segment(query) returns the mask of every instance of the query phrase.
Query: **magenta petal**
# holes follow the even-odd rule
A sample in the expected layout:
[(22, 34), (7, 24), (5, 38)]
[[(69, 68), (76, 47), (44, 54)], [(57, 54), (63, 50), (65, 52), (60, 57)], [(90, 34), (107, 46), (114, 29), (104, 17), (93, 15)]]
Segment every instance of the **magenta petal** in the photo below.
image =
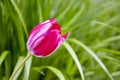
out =
[(30, 33), (27, 43), (28, 48), (30, 48), (29, 44), (30, 45), (32, 45), (33, 42), (42, 35), (44, 34), (52, 28), (53, 24), (55, 24), (56, 20), (54, 19), (50, 20), (48, 20), (40, 24), (39, 24), (33, 28), (31, 32)]
[(63, 36), (63, 40), (64, 40), (68, 37), (69, 33), (68, 32), (64, 35)]
[(45, 57), (50, 55), (56, 51), (65, 40), (68, 35), (68, 33), (64, 34), (66, 35), (61, 36), (61, 34), (60, 25), (56, 23), (56, 20), (55, 19), (52, 19), (48, 20), (40, 24), (33, 28), (31, 32), (30, 33), (29, 38), (28, 36), (27, 46), (28, 50), (34, 55), (38, 57)]
[(41, 57), (48, 56), (52, 54), (62, 43), (62, 38), (60, 34), (59, 36), (59, 32), (57, 30), (53, 30), (53, 31), (48, 32), (44, 39), (37, 45), (36, 46), (34, 49), (34, 52), (36, 56)]

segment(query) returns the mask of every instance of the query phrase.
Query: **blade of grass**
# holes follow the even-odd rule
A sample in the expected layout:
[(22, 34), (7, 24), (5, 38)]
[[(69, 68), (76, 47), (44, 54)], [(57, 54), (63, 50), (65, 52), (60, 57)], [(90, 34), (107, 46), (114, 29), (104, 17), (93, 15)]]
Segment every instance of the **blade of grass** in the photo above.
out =
[(6, 80), (9, 80), (9, 78), (11, 74), (13, 68), (12, 64), (13, 66), (13, 60), (12, 62), (13, 57), (10, 57), (14, 55), (10, 55), (12, 53), (9, 53), (9, 55), (8, 54), (4, 61), (4, 66), (5, 64), (4, 68), (6, 68), (2, 71), (5, 73)]
[(44, 18), (42, 19), (47, 20), (49, 18), (51, 9), (50, 0), (44, 0), (42, 10), (43, 8), (43, 14)]
[(37, 4), (39, 17), (39, 22), (43, 22), (42, 9), (41, 10), (40, 0), (37, 0)]
[(115, 71), (117, 72), (113, 72), (111, 75), (115, 77), (116, 76), (120, 76), (120, 71)]
[(112, 62), (109, 63), (113, 63), (117, 65), (116, 66), (120, 67), (120, 63), (118, 59), (111, 57), (107, 55), (99, 54), (101, 55), (97, 55), (103, 58), (107, 59)]
[(82, 67), (75, 52), (70, 45), (66, 42), (63, 43), (64, 46), (68, 51), (72, 57), (76, 64), (80, 73), (82, 80), (85, 80)]
[[(120, 16), (120, 15), (117, 15), (104, 22), (106, 24), (110, 24), (115, 22), (119, 20)], [(100, 25), (98, 29), (94, 30), (93, 33), (99, 32), (100, 31), (104, 28), (106, 27), (103, 27), (107, 25), (98, 24)], [(90, 22), (89, 23), (93, 25), (97, 24), (99, 23), (94, 23), (94, 20)], [(103, 23), (103, 22), (102, 21), (102, 23)]]
[(103, 41), (102, 41), (98, 44), (93, 47), (93, 48), (97, 48), (105, 46), (106, 44), (113, 41), (120, 40), (120, 35), (112, 37), (111, 37), (107, 39), (106, 39)]
[(61, 71), (58, 69), (52, 66), (42, 66), (38, 67), (34, 67), (33, 70), (35, 70), (39, 72), (44, 69), (46, 68), (50, 70), (61, 80), (65, 80), (65, 79)]
[[(25, 50), (25, 39), (24, 39), (25, 36), (24, 36), (24, 31), (20, 22), (20, 20), (18, 20), (18, 18), (16, 18), (17, 16), (15, 15), (14, 10), (11, 8), (12, 6), (9, 1), (6, 1), (3, 3), (8, 6), (5, 6), (5, 11), (6, 11), (6, 13), (9, 13), (9, 16), (10, 16), (10, 21), (6, 23), (7, 25), (6, 26), (8, 26), (8, 28), (11, 30), (13, 29), (13, 31), (16, 31), (13, 33), (11, 31), (7, 32), (8, 35), (10, 38), (13, 38), (14, 41), (14, 38), (17, 38), (15, 39), (16, 42), (19, 42), (17, 44), (19, 46), (19, 50), (22, 52)], [(14, 36), (12, 37), (12, 36)], [(13, 38), (13, 37), (15, 37)]]
[(27, 55), (19, 64), (14, 70), (9, 80), (13, 80), (16, 75), (19, 71), (24, 65), (27, 60), (33, 55), (31, 54), (27, 54)]
[(57, 75), (60, 80), (65, 80), (64, 76), (63, 76), (61, 71), (54, 67), (49, 66), (45, 67), (47, 68), (53, 72), (55, 75), (56, 73), (56, 77)]
[[(29, 78), (30, 70), (32, 62), (32, 56), (26, 61), (24, 71), (24, 76), (23, 80), (28, 80)], [(30, 54), (29, 51), (28, 54)]]
[(23, 17), (17, 5), (14, 0), (10, 0), (15, 9), (18, 14), (20, 20), (23, 26), (23, 28), (25, 32), (26, 36), (28, 36), (28, 33), (26, 25)]
[(106, 23), (94, 20), (93, 22), (92, 20), (92, 24), (99, 24), (105, 26), (114, 30), (119, 33), (120, 33), (120, 30)]
[(103, 51), (109, 53), (120, 55), (120, 51), (110, 49), (104, 48), (99, 48), (95, 50), (99, 51)]
[(110, 78), (112, 80), (113, 80), (113, 79), (107, 68), (106, 68), (104, 64), (96, 54), (89, 48), (84, 44), (81, 42), (75, 39), (71, 39), (69, 40), (76, 44), (80, 46), (86, 50), (93, 58), (97, 61), (102, 68), (107, 74)]
[[(17, 80), (22, 71), (23, 67), (23, 65), (15, 75), (13, 79), (13, 80)], [(25, 57), (21, 57), (21, 55), (18, 59), (18, 60), (14, 69), (17, 69), (16, 68), (23, 59)], [(15, 71), (16, 70), (14, 70), (14, 71)]]
[(0, 67), (2, 63), (6, 57), (8, 55), (9, 51), (6, 51), (2, 52), (2, 53), (0, 57)]
[(83, 12), (85, 5), (82, 5), (80, 9), (76, 14), (76, 15), (71, 18), (67, 23), (63, 25), (64, 28), (62, 29), (68, 29), (68, 28), (73, 22), (77, 20), (82, 12)]
[(57, 21), (62, 20), (63, 17), (64, 19), (64, 17), (70, 9), (73, 3), (73, 1), (71, 1), (68, 6), (69, 7), (65, 7), (67, 8), (65, 9), (56, 17)]

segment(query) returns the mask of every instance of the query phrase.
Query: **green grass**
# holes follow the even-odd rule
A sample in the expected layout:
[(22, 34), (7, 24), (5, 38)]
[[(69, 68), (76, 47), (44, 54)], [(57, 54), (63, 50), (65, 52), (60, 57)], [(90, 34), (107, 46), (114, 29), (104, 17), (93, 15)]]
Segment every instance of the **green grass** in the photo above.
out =
[(48, 57), (44, 58), (31, 57), (25, 64), (25, 66), (21, 68), (14, 78), (14, 80), (18, 79), (19, 80), (75, 80), (119, 80), (120, 78), (120, 22), (120, 0), (0, 0), (0, 80), (9, 80), (9, 79), (16, 67), (19, 63), (28, 53), (26, 46), (26, 42), (30, 31), (34, 26), (48, 19), (52, 18), (56, 18), (57, 22), (61, 25), (62, 33), (63, 34), (66, 32), (71, 32), (65, 43), (52, 55)]

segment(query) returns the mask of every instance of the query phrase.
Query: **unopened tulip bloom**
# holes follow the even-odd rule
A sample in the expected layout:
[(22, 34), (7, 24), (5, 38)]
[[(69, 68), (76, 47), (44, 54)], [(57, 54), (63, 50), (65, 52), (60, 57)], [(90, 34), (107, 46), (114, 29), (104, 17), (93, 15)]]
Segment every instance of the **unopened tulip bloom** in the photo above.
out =
[(27, 43), (27, 47), (30, 52), (34, 55), (38, 57), (45, 57), (50, 55), (56, 51), (65, 40), (68, 35), (68, 33), (66, 33), (66, 34), (62, 36), (61, 33), (60, 25), (58, 24), (57, 23), (55, 19), (49, 19), (51, 20), (46, 20), (46, 21), (40, 24), (39, 24), (33, 28), (29, 35)]
[[(65, 40), (68, 35), (68, 33), (66, 33), (66, 34), (62, 36), (61, 34), (60, 25), (56, 23), (56, 20), (55, 19), (52, 19), (48, 20), (40, 24), (39, 24), (33, 28), (29, 35), (27, 42), (27, 47), (30, 52), (31, 53), (36, 56), (39, 57), (45, 57), (50, 55), (56, 51)], [(12, 74), (9, 80), (13, 80), (18, 71), (19, 71), (24, 64), (32, 55), (30, 54), (28, 54), (16, 68), (14, 72)]]

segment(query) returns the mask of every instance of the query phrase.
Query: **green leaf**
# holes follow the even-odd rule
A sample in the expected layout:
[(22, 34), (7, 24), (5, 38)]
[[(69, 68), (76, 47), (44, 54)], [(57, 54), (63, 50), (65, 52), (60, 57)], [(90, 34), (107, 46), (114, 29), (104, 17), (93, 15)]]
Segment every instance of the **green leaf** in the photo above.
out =
[(20, 19), (23, 26), (23, 28), (25, 32), (26, 36), (28, 36), (28, 33), (26, 25), (23, 17), (17, 5), (14, 0), (10, 0), (16, 11), (18, 15), (19, 19)]
[(115, 77), (118, 76), (120, 76), (120, 71), (115, 71), (117, 72), (113, 72), (111, 75)]
[(62, 20), (70, 9), (73, 4), (73, 1), (69, 1), (71, 2), (69, 3), (68, 7), (67, 7), (55, 18), (57, 18), (57, 22), (58, 21)]
[[(22, 71), (23, 67), (23, 65), (16, 74), (13, 79), (13, 80), (17, 80)], [(14, 72), (16, 68), (19, 64), (24, 58), (25, 57), (20, 56), (18, 59), (18, 60), (15, 67), (13, 72)]]
[[(79, 18), (80, 15), (83, 12), (85, 5), (82, 5), (79, 11), (75, 14), (75, 16), (72, 17), (68, 22), (65, 23), (65, 24), (62, 26), (65, 27), (66, 30), (73, 23)], [(64, 29), (64, 28), (63, 29)]]
[(60, 80), (65, 80), (65, 79), (61, 71), (54, 67), (49, 66), (45, 67), (47, 68), (53, 72), (55, 75), (56, 73), (56, 77), (57, 75)]
[(75, 39), (73, 39), (69, 40), (75, 43), (83, 48), (95, 59), (106, 73), (107, 73), (111, 80), (113, 80), (113, 79), (107, 68), (106, 68), (104, 64), (100, 59), (91, 49), (81, 42)]
[(109, 53), (115, 54), (116, 55), (120, 55), (120, 51), (110, 49), (104, 48), (99, 48), (95, 50), (99, 51), (103, 51)]
[(6, 51), (2, 52), (2, 53), (0, 57), (0, 67), (2, 63), (6, 57), (8, 55), (9, 51)]
[(37, 4), (39, 16), (39, 22), (43, 22), (42, 9), (40, 4), (40, 0), (37, 0)]
[(113, 41), (120, 40), (120, 35), (119, 35), (112, 37), (108, 38), (103, 41), (102, 41), (98, 44), (93, 47), (93, 48), (97, 48), (105, 46), (106, 44)]
[[(32, 62), (32, 57), (31, 57), (26, 61), (24, 71), (24, 80), (28, 80), (29, 78), (30, 70)], [(28, 52), (28, 54), (32, 54), (30, 53)]]
[[(26, 57), (21, 60), (21, 58), (19, 57), (21, 61), (21, 63), (18, 59), (18, 63), (16, 65), (16, 67), (15, 67), (13, 72), (9, 80), (13, 80), (15, 78), (16, 79), (19, 75), (25, 63), (32, 55), (33, 54), (28, 54)], [(16, 76), (17, 76), (17, 77), (16, 78)]]
[(114, 30), (119, 33), (120, 33), (120, 30), (115, 27), (112, 26), (106, 23), (94, 20), (94, 21), (91, 22), (94, 24), (99, 24), (105, 26)]
[(39, 67), (34, 67), (33, 70), (35, 70), (39, 72), (40, 71), (46, 68), (50, 70), (61, 80), (65, 80), (65, 79), (61, 71), (58, 69), (54, 67), (50, 66), (41, 66)]
[(112, 62), (109, 63), (113, 63), (117, 65), (116, 66), (120, 67), (120, 63), (118, 59), (111, 57), (107, 55), (100, 54), (99, 56), (103, 58), (107, 59)]
[(75, 52), (70, 45), (66, 42), (63, 43), (63, 44), (70, 54), (75, 62), (77, 66), (81, 76), (82, 80), (85, 80), (82, 67), (77, 56)]

